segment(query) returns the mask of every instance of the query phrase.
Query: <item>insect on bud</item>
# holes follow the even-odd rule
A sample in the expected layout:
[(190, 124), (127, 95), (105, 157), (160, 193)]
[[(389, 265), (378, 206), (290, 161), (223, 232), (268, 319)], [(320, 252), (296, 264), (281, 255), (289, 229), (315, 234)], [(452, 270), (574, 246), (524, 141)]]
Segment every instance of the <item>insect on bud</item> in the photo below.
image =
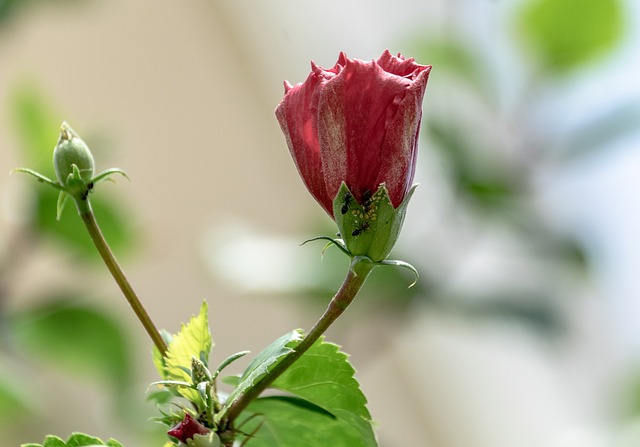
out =
[(85, 142), (76, 134), (66, 122), (62, 122), (60, 136), (54, 151), (53, 160), (56, 176), (61, 185), (66, 186), (70, 175), (74, 172), (73, 166), (75, 165), (80, 173), (80, 177), (85, 184), (88, 184), (94, 176), (94, 158)]

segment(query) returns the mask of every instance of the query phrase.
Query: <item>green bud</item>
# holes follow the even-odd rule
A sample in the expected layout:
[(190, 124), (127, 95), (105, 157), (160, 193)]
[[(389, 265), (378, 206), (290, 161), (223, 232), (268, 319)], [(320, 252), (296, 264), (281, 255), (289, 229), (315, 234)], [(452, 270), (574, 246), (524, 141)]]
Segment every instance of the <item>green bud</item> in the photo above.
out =
[(198, 384), (202, 382), (209, 382), (212, 378), (210, 373), (208, 369), (204, 364), (204, 363), (195, 357), (192, 357), (191, 372), (191, 377), (194, 384)]
[(61, 185), (68, 186), (69, 179), (74, 177), (74, 173), (79, 173), (80, 180), (85, 184), (90, 183), (94, 175), (94, 159), (87, 145), (70, 127), (65, 121), (61, 126), (61, 130), (59, 139), (54, 151), (53, 160), (56, 176)]
[(333, 202), (333, 213), (342, 239), (347, 249), (352, 256), (365, 256), (375, 263), (385, 260), (395, 244), (403, 224), (407, 205), (415, 188), (412, 188), (398, 207), (394, 208), (390, 199), (384, 183), (371, 195), (363, 199), (362, 203), (358, 203), (344, 182), (343, 182)]

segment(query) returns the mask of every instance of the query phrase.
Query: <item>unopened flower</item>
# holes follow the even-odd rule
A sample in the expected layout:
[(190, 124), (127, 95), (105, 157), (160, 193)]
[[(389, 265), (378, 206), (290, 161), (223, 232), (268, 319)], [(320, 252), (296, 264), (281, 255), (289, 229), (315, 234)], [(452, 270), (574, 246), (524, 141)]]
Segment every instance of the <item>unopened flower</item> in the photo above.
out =
[(415, 172), (423, 99), (431, 66), (417, 64), (413, 58), (405, 59), (400, 55), (394, 56), (386, 50), (377, 61), (350, 60), (342, 52), (333, 68), (325, 69), (312, 63), (312, 71), (305, 82), (293, 86), (285, 81), (285, 95), (275, 112), (297, 168), (308, 190), (337, 224), (344, 244), (343, 248), (352, 256), (368, 256), (374, 263), (384, 260), (395, 243), (401, 228)]
[(385, 185), (393, 206), (397, 207), (403, 200), (412, 186), (416, 163), (419, 131), (422, 113), (422, 102), (431, 66), (417, 64), (413, 58), (405, 59), (400, 55), (394, 56), (386, 50), (377, 61), (350, 60), (342, 52), (333, 68), (325, 69), (312, 63), (312, 71), (305, 82), (292, 86), (285, 81), (285, 96), (276, 109), (276, 114), (297, 168), (308, 190), (329, 214), (334, 217), (333, 203), (343, 181), (355, 199), (360, 204), (376, 192), (381, 184)]
[(94, 175), (94, 158), (86, 143), (80, 138), (66, 122), (62, 122), (60, 136), (57, 144), (54, 150), (53, 160), (55, 173), (58, 180), (61, 185), (66, 186), (70, 175), (73, 175), (73, 166), (76, 166), (84, 183), (89, 183)]
[(206, 435), (211, 431), (195, 419), (188, 413), (185, 413), (183, 421), (179, 422), (177, 425), (167, 432), (167, 434), (177, 439), (186, 445), (189, 440), (193, 439), (196, 434), (201, 435)]

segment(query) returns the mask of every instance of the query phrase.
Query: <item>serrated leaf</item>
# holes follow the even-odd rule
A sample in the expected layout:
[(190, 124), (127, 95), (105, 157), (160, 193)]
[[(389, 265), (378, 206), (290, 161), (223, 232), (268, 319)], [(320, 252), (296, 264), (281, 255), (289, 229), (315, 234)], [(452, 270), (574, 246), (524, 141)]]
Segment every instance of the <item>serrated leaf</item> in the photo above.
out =
[(60, 438), (56, 436), (51, 436), (51, 435), (46, 437), (43, 443), (43, 447), (66, 447), (66, 443)]
[[(366, 400), (354, 377), (355, 369), (349, 364), (347, 355), (341, 352), (337, 345), (325, 342), (321, 339), (315, 344), (295, 363), (273, 383), (271, 387), (287, 392), (308, 402), (308, 406), (300, 405), (299, 401), (273, 398), (264, 398), (255, 400), (241, 415), (236, 426), (241, 432), (250, 435), (246, 445), (256, 447), (288, 447), (292, 445), (303, 445), (307, 447), (324, 446), (328, 445), (339, 447), (373, 447), (377, 446), (366, 404)], [(252, 371), (251, 365), (241, 379), (234, 393), (240, 388)], [(281, 339), (272, 345), (287, 349), (287, 344)]]
[(72, 433), (68, 438), (66, 443), (67, 447), (83, 447), (99, 445), (105, 445), (101, 439), (81, 433)]
[(372, 447), (377, 445), (372, 437), (362, 437), (359, 432), (351, 427), (347, 421), (294, 405), (284, 400), (265, 398), (254, 401), (240, 417), (237, 426), (242, 433), (246, 433), (253, 436), (247, 442), (246, 447), (289, 447), (293, 446), (316, 447)]
[[(208, 308), (206, 302), (203, 302), (198, 316), (192, 317), (188, 324), (183, 324), (179, 333), (175, 335), (168, 347), (165, 359), (165, 367), (166, 379), (191, 383), (192, 380), (190, 376), (183, 368), (191, 369), (192, 357), (199, 358), (203, 357), (208, 360), (213, 345), (208, 323)], [(197, 390), (185, 388), (178, 388), (178, 392), (184, 397), (190, 401), (195, 403), (204, 404)]]
[(326, 342), (322, 339), (317, 342), (295, 363), (273, 383), (271, 387), (287, 392), (305, 399), (331, 413), (358, 433), (359, 438), (368, 445), (377, 446), (373, 432), (370, 414), (366, 406), (367, 401), (354, 376), (355, 370), (348, 361), (348, 356), (339, 350), (339, 346)]
[(237, 386), (226, 401), (226, 409), (234, 402), (245, 392), (266, 375), (274, 366), (278, 364), (282, 357), (291, 352), (296, 345), (300, 342), (302, 338), (301, 331), (295, 330), (284, 335), (276, 340), (261, 352), (256, 357), (246, 369), (239, 381)]
[(66, 442), (56, 436), (51, 435), (47, 436), (42, 444), (28, 443), (30, 444), (22, 444), (21, 447), (98, 447), (102, 446), (115, 447), (125, 447), (120, 443), (112, 438), (105, 444), (101, 439), (81, 433), (72, 433), (69, 437)]

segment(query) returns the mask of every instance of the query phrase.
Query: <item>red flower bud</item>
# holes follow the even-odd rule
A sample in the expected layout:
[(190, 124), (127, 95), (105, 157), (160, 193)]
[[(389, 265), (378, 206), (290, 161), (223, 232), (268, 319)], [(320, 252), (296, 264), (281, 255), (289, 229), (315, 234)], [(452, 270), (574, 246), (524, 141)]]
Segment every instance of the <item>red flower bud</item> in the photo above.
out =
[(285, 95), (275, 112), (298, 170), (307, 188), (324, 209), (333, 217), (333, 203), (343, 180), (359, 204), (385, 183), (393, 207), (399, 207), (411, 187), (415, 171), (422, 102), (431, 66), (418, 65), (413, 58), (405, 59), (399, 54), (396, 58), (386, 50), (377, 61), (351, 60), (342, 52), (334, 68), (324, 69), (312, 63), (312, 71), (305, 82), (294, 86), (285, 81)]
[(185, 444), (197, 434), (204, 435), (210, 432), (210, 430), (201, 424), (188, 413), (185, 413), (184, 419), (173, 428), (166, 433)]

